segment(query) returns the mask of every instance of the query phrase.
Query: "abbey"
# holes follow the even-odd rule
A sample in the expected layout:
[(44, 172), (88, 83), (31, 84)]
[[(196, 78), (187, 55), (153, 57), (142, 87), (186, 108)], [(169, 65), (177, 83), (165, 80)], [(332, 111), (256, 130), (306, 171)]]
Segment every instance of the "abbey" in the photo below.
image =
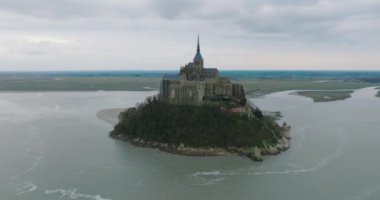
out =
[(160, 91), (160, 99), (171, 104), (188, 105), (199, 105), (205, 102), (209, 101), (213, 102), (218, 101), (230, 101), (243, 106), (246, 102), (244, 90), (241, 84), (231, 83), (230, 79), (226, 77), (221, 77), (217, 68), (204, 68), (204, 61), (200, 51), (199, 37), (198, 35), (197, 51), (193, 61), (184, 66), (181, 67), (178, 75), (164, 75), (162, 81)]

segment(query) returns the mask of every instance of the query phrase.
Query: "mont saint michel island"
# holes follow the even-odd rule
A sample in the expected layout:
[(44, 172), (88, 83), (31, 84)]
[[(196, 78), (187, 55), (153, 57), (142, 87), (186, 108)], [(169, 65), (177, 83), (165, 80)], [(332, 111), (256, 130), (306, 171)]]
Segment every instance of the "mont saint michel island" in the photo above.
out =
[(1, 0), (0, 8), (0, 200), (340, 200), (380, 200), (380, 194), (380, 124), (380, 44), (380, 0), (241, 0), (237, 1), (203, 0), (40, 0), (36, 1)]
[(193, 61), (181, 67), (178, 74), (172, 75), (164, 75), (161, 82), (159, 94), (147, 98), (145, 102), (140, 103), (136, 106), (128, 109), (119, 115), (119, 122), (111, 133), (110, 137), (127, 141), (137, 146), (156, 148), (162, 151), (177, 154), (191, 156), (213, 156), (222, 155), (227, 156), (236, 155), (250, 158), (255, 161), (263, 161), (262, 155), (275, 155), (289, 148), (290, 128), (285, 121), (280, 127), (273, 116), (266, 115), (252, 102), (247, 100), (243, 86), (233, 82), (227, 77), (220, 76), (218, 68), (206, 68), (201, 53), (198, 35), (197, 49)]

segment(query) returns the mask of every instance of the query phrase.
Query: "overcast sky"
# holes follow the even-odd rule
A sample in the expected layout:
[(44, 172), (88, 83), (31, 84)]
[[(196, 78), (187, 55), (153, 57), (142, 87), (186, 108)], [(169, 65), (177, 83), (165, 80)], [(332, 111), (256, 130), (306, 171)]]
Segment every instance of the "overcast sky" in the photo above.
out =
[(61, 70), (154, 69), (176, 69), (192, 60), (195, 54), (197, 33), (200, 32), (201, 51), (207, 67), (217, 67), (223, 69), (336, 69), (348, 70), (353, 69), (380, 70), (380, 0), (167, 0), (0, 0), (0, 70)]

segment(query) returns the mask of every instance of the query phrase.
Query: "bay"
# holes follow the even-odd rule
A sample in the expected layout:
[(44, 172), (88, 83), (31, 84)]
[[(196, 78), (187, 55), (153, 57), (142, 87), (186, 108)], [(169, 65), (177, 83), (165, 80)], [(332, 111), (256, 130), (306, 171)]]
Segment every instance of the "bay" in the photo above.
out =
[(261, 109), (272, 111), (281, 111), (285, 119), (292, 127), (291, 149), (277, 156), (266, 156), (264, 162), (256, 162), (238, 157), (189, 157), (169, 154), (153, 149), (135, 147), (127, 143), (109, 138), (108, 134), (113, 125), (98, 118), (99, 111), (111, 108), (126, 108), (134, 105), (157, 92), (46, 92), (0, 93), (0, 199), (110, 199), (114, 200), (129, 199), (300, 199), (380, 199), (380, 157), (378, 157), (380, 136), (379, 128), (380, 120), (380, 99), (375, 97), (375, 88), (366, 88), (355, 91), (352, 98), (342, 101), (323, 103), (313, 103), (310, 99), (288, 94), (292, 91), (276, 93), (260, 98), (252, 99)]

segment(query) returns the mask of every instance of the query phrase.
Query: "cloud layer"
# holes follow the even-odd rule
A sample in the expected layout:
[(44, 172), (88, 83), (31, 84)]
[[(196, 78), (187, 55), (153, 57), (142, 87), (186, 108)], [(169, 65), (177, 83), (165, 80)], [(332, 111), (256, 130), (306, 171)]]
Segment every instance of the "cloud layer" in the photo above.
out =
[(62, 0), (58, 1), (44, 0), (25, 1), (21, 0), (1, 0), (0, 5), (0, 70), (72, 70), (95, 69), (174, 69), (192, 59), (195, 49), (196, 34), (200, 31), (201, 37), (202, 52), (208, 66), (235, 69), (380, 69), (380, 43), (380, 0), (243, 0), (228, 1), (224, 0), (92, 0)]

